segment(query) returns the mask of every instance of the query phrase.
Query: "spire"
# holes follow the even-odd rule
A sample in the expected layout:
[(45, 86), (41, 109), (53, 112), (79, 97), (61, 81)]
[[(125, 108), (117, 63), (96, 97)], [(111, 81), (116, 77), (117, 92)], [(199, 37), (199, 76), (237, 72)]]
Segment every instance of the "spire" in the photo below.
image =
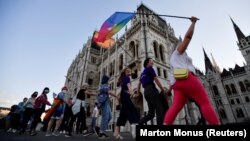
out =
[(215, 60), (211, 52), (212, 61), (213, 65), (213, 69), (214, 68), (216, 72), (221, 73), (220, 69)]
[(203, 47), (204, 56), (205, 66), (205, 71), (207, 74), (208, 70), (210, 70), (214, 72), (214, 69), (212, 64), (205, 51)]
[(246, 38), (244, 34), (242, 33), (240, 29), (235, 23), (231, 17), (230, 18), (233, 24), (235, 32), (236, 32), (236, 36), (237, 36), (239, 43), (242, 38)]

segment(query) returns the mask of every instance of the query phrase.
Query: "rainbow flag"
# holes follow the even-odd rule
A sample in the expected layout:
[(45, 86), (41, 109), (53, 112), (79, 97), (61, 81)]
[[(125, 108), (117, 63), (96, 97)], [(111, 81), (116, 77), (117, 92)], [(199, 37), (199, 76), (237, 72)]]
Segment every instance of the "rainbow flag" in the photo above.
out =
[(45, 118), (44, 116), (43, 120), (46, 121), (50, 120), (51, 117), (58, 107), (61, 105), (62, 102), (63, 101), (57, 98), (54, 98), (54, 100), (52, 106), (46, 113)]
[(97, 37), (97, 34), (94, 38), (94, 41), (97, 43), (103, 43), (108, 40), (112, 39), (112, 36), (122, 29), (130, 20), (131, 19), (135, 16), (135, 13), (121, 12), (116, 12), (108, 18), (102, 25), (100, 30), (99, 32)]
[[(107, 39), (103, 42), (99, 42), (95, 41), (96, 44), (101, 47), (106, 49), (114, 45), (115, 44), (115, 40), (112, 38), (108, 39)], [(98, 38), (99, 34), (99, 32), (95, 31), (93, 37), (94, 39)]]

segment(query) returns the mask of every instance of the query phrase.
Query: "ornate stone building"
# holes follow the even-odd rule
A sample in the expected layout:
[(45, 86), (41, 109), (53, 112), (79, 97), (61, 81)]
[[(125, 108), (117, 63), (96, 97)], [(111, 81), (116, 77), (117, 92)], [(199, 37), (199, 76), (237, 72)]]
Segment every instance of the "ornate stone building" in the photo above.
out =
[(226, 69), (222, 69), (222, 73), (212, 57), (212, 63), (204, 49), (205, 67), (205, 74), (199, 73), (204, 85), (208, 91), (213, 102), (220, 117), (222, 124), (243, 122), (250, 119), (250, 36), (246, 36), (242, 33), (240, 29), (235, 23), (231, 18), (231, 20), (238, 40), (237, 44), (242, 55), (245, 60), (246, 64), (244, 66), (240, 66), (236, 64), (234, 68)]
[[(155, 61), (154, 68), (159, 77), (159, 79), (166, 89), (168, 89), (167, 79), (169, 70), (169, 57), (180, 41), (174, 34), (174, 29), (162, 18), (156, 15), (153, 11), (143, 4), (141, 4), (137, 9), (137, 15), (131, 20), (131, 24), (129, 28), (125, 27), (125, 33), (119, 37), (116, 37), (116, 44), (108, 49), (102, 49), (93, 42), (92, 43), (91, 36), (73, 61), (68, 70), (65, 85), (69, 86), (69, 91), (72, 96), (78, 92), (82, 83), (88, 83), (90, 86), (90, 90), (98, 92), (100, 77), (104, 74), (110, 76), (110, 85), (112, 89), (116, 94), (120, 94), (120, 87), (117, 87), (117, 81), (121, 71), (126, 67), (131, 68), (132, 72), (132, 81), (131, 81), (133, 88), (136, 88), (138, 83), (139, 77), (143, 69), (143, 61), (148, 57), (152, 58)], [(245, 58), (248, 65), (241, 67), (237, 66), (233, 69), (228, 71), (224, 69), (222, 73), (216, 70), (216, 65), (211, 63), (211, 62), (205, 53), (206, 74), (202, 74), (198, 69), (197, 71), (212, 100), (221, 119), (222, 123), (240, 122), (249, 117), (250, 105), (249, 99), (250, 91), (249, 80), (250, 76), (249, 65), (250, 52), (249, 48), (250, 42), (250, 37), (246, 37), (242, 35), (244, 39), (240, 39), (238, 44)], [(192, 102), (188, 102), (181, 112), (180, 112), (174, 124), (196, 124), (200, 116), (199, 108)], [(110, 123), (110, 130), (115, 123), (119, 113), (119, 104), (115, 99), (111, 97), (111, 108), (113, 115), (112, 121)], [(142, 117), (148, 110), (147, 104), (144, 98), (141, 100), (133, 99)], [(86, 101), (87, 105), (87, 113), (89, 116), (92, 110), (96, 97), (88, 97)], [(165, 106), (171, 105), (173, 96), (169, 95), (165, 104)], [(125, 127), (125, 131), (130, 129)], [(156, 123), (154, 118), (153, 123)], [(143, 89), (141, 91), (143, 94)]]

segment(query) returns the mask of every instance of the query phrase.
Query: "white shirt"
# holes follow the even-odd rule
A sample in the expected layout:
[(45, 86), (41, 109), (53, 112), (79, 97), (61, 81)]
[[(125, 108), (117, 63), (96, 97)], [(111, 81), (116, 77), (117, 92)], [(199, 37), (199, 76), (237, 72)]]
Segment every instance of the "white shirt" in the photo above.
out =
[(96, 105), (95, 108), (94, 108), (92, 113), (92, 117), (96, 117), (97, 118), (99, 114), (99, 111)]
[(192, 60), (186, 53), (185, 51), (183, 54), (180, 54), (177, 49), (175, 49), (175, 50), (172, 54), (170, 58), (171, 73), (169, 75), (169, 80), (171, 85), (173, 85), (175, 82), (176, 81), (173, 75), (173, 72), (175, 68), (185, 68), (194, 73), (195, 74), (196, 74), (195, 72), (195, 68), (193, 64), (192, 65)]

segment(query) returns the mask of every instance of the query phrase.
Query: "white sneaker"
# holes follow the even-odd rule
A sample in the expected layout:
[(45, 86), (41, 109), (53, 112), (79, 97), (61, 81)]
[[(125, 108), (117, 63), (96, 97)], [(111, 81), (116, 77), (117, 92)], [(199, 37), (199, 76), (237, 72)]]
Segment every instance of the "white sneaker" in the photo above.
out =
[(12, 132), (12, 128), (10, 128), (6, 131), (8, 132)]
[(15, 133), (18, 131), (16, 129), (12, 129), (12, 132)]

